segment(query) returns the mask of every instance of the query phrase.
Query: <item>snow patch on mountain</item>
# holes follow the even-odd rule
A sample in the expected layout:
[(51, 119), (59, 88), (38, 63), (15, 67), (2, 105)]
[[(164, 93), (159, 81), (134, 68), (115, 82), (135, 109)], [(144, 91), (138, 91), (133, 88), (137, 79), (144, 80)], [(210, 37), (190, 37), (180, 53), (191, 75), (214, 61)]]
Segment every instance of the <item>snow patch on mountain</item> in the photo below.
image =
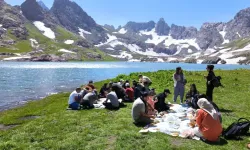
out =
[(31, 43), (31, 47), (34, 48), (38, 48), (39, 47), (38, 43), (36, 39), (29, 39)]
[(241, 38), (241, 36), (237, 31), (237, 35)]
[(69, 45), (74, 43), (74, 40), (66, 40), (64, 43)]
[(225, 29), (227, 27), (224, 27), (223, 31), (218, 32), (222, 35), (224, 41), (223, 42), (222, 44), (225, 44), (231, 42), (229, 40), (225, 39), (226, 32)]
[(107, 48), (105, 49), (114, 51), (116, 49), (112, 48)]
[(118, 58), (123, 58), (132, 59), (133, 57), (133, 56), (125, 51), (123, 51), (119, 53), (121, 54), (119, 55), (110, 55), (110, 56)]
[(2, 27), (2, 24), (0, 24), (0, 27)]
[(73, 52), (65, 49), (61, 49), (57, 51), (67, 53), (76, 54), (76, 52)]
[(84, 33), (85, 34), (93, 34), (83, 29), (78, 27), (79, 32), (78, 32), (80, 36), (84, 38), (85, 39)]
[(138, 34), (142, 35), (142, 34), (146, 35), (150, 35), (152, 36), (151, 40), (150, 38), (145, 41), (145, 43), (152, 43), (156, 45), (157, 45), (165, 40), (168, 36), (160, 36), (155, 32), (155, 28), (154, 28), (150, 31), (143, 30), (139, 32), (141, 33)]
[(118, 32), (118, 33), (123, 34), (127, 33), (127, 30), (125, 28), (121, 28)]
[(165, 61), (161, 58), (157, 58), (157, 62), (163, 62)]
[[(114, 46), (111, 45), (113, 43), (109, 43), (112, 42), (116, 44), (116, 43), (120, 41), (117, 40), (117, 37), (113, 35), (107, 34), (108, 38), (106, 42), (98, 44), (99, 45), (94, 45), (98, 47), (105, 45), (106, 44), (110, 44), (113, 48)], [(113, 44), (113, 45), (114, 45), (115, 44)]]
[(193, 53), (193, 50), (189, 49), (188, 50), (189, 55), (191, 53)]
[(39, 29), (39, 30), (43, 32), (43, 35), (51, 39), (55, 39), (55, 33), (49, 28), (44, 26), (46, 25), (42, 22), (40, 21), (36, 21), (32, 23)]
[(180, 39), (178, 40), (171, 37), (173, 36), (169, 35), (166, 39), (164, 45), (168, 47), (173, 44), (175, 45), (182, 46), (182, 48), (188, 48), (189, 46), (193, 46), (198, 50), (200, 50), (200, 48), (198, 44), (196, 43), (196, 39)]
[(15, 60), (25, 58), (29, 59), (30, 58), (32, 57), (30, 56), (23, 56), (19, 57), (14, 57), (4, 58), (3, 60), (7, 61), (11, 60)]

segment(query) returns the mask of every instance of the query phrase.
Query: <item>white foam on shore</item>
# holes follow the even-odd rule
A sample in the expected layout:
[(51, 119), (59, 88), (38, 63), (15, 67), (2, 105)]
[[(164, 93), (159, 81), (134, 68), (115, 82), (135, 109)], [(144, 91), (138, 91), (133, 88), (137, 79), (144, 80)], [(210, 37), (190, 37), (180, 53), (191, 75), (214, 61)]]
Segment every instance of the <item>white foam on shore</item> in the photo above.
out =
[(39, 30), (43, 32), (43, 35), (51, 39), (55, 39), (55, 33), (49, 28), (44, 26), (46, 25), (42, 22), (40, 21), (36, 21), (32, 23), (39, 29)]

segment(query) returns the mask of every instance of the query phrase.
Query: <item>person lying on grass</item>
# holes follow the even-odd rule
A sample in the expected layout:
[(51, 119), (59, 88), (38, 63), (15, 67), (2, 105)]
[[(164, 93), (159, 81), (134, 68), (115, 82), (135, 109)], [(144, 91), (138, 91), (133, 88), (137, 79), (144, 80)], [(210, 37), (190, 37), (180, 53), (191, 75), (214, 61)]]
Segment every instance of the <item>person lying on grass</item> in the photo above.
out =
[(219, 115), (213, 106), (207, 99), (203, 98), (202, 98), (198, 100), (198, 105), (200, 109), (198, 111), (197, 109), (196, 117), (196, 121), (197, 127), (194, 128), (194, 134), (199, 137), (203, 138), (205, 140), (210, 142), (214, 142), (218, 141), (223, 129), (222, 130), (222, 125), (219, 118)]
[(78, 110), (80, 105), (80, 101), (82, 97), (80, 93), (81, 92), (81, 88), (75, 88), (77, 89), (70, 94), (68, 104), (70, 105), (68, 107), (72, 109), (73, 110)]
[[(117, 95), (115, 91), (116, 87), (114, 86), (111, 87), (111, 92), (107, 94), (107, 98), (106, 99), (103, 103), (103, 104), (107, 110), (108, 109), (112, 110), (119, 109), (121, 107), (126, 106), (121, 102), (119, 102)], [(107, 101), (109, 100), (110, 102)]]
[(146, 104), (148, 100), (150, 97), (149, 93), (147, 92), (142, 92), (141, 95), (141, 97), (137, 98), (134, 102), (132, 108), (132, 113), (131, 111), (132, 117), (133, 119), (135, 124), (137, 124), (146, 125), (155, 122), (152, 120), (156, 117), (153, 115), (149, 115), (145, 112), (147, 112), (147, 109)]

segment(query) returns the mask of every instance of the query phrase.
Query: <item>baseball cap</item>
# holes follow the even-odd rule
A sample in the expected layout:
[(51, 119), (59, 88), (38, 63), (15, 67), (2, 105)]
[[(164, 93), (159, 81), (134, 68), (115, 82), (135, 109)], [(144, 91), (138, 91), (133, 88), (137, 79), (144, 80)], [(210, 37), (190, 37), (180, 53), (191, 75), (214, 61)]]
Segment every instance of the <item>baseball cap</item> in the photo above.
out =
[(165, 89), (164, 92), (165, 93), (171, 94), (171, 93), (169, 89)]
[(127, 87), (131, 85), (128, 83), (125, 84), (126, 88)]

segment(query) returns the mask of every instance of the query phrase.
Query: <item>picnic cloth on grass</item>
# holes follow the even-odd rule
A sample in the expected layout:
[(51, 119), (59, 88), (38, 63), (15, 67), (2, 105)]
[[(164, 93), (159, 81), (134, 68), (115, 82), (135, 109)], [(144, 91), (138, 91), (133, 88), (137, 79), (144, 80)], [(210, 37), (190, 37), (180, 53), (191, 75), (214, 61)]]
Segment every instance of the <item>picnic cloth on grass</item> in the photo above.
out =
[[(105, 109), (105, 105), (104, 107), (103, 102), (107, 99), (105, 98), (102, 98), (98, 99), (96, 104), (93, 104), (96, 110), (97, 109)], [(123, 100), (121, 99), (117, 100), (120, 102)], [(110, 102), (110, 100), (107, 101)]]
[[(189, 124), (190, 122), (189, 117), (193, 116), (192, 115), (192, 108), (187, 107), (187, 105), (183, 105), (173, 104), (173, 106), (169, 108), (173, 111), (171, 111), (160, 118), (161, 117), (154, 119), (160, 122), (159, 123), (152, 125), (148, 125), (138, 132), (144, 133), (147, 132), (160, 132), (173, 136), (178, 136), (183, 138), (187, 138), (188, 136), (186, 135), (190, 135), (193, 134), (193, 129)], [(200, 140), (200, 138), (195, 136), (191, 138), (195, 140)]]

